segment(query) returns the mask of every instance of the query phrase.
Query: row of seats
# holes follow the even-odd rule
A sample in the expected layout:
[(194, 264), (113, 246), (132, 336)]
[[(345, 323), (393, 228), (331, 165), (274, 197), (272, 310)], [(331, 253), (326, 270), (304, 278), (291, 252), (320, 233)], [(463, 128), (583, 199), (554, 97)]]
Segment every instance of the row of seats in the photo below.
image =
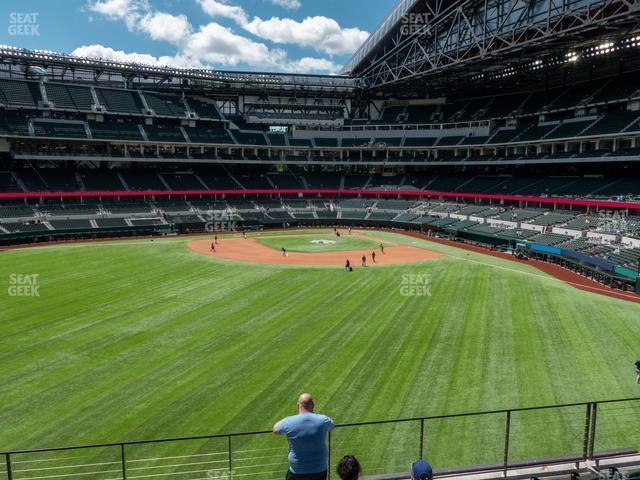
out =
[[(242, 222), (273, 223), (287, 223), (309, 219), (336, 219), (407, 223), (437, 228), (454, 233), (465, 232), (523, 241), (581, 252), (608, 260), (631, 269), (637, 268), (640, 250), (620, 245), (606, 245), (584, 236), (587, 230), (600, 232), (603, 224), (609, 221), (608, 217), (593, 217), (576, 212), (510, 208), (491, 206), (405, 200), (365, 199), (284, 199), (279, 200), (247, 199), (209, 200), (176, 200), (130, 203), (110, 203), (17, 205), (0, 207), (0, 233), (78, 230), (93, 229), (92, 219), (98, 227), (155, 226), (167, 223), (204, 224), (210, 210), (225, 210)], [(640, 234), (640, 217), (623, 217), (625, 228), (617, 234), (639, 238)], [(586, 227), (577, 239), (566, 233), (580, 221)], [(549, 229), (553, 225), (562, 226), (562, 234)], [(528, 224), (546, 227), (541, 232)]]
[[(157, 93), (144, 91), (110, 88), (94, 87), (95, 99), (91, 87), (65, 83), (45, 82), (43, 85), (48, 103), (56, 109), (89, 112), (94, 111), (96, 107), (96, 102), (108, 112), (124, 114), (149, 115), (186, 118), (189, 111), (194, 112), (198, 117), (219, 120), (223, 119), (216, 105), (210, 102), (169, 93)], [(45, 100), (41, 91), (39, 82), (8, 79), (0, 79), (0, 103), (5, 105), (33, 109), (43, 106)]]
[[(43, 137), (87, 139), (89, 131), (94, 139), (114, 140), (149, 141), (164, 143), (183, 143), (234, 144), (262, 147), (272, 146), (332, 149), (338, 148), (381, 149), (392, 147), (453, 149), (476, 145), (500, 145), (518, 142), (532, 143), (544, 140), (560, 140), (620, 133), (640, 132), (640, 111), (619, 111), (582, 121), (567, 121), (549, 124), (528, 124), (515, 127), (500, 127), (489, 135), (471, 136), (456, 135), (448, 136), (377, 136), (365, 135), (350, 137), (318, 137), (311, 139), (294, 138), (280, 134), (266, 134), (262, 131), (228, 130), (217, 124), (205, 124), (194, 127), (184, 127), (184, 133), (178, 125), (172, 124), (144, 125), (138, 122), (120, 121), (103, 121), (60, 120), (41, 118), (32, 118), (33, 135)], [(31, 136), (28, 116), (5, 111), (0, 117), (0, 135), (12, 135)]]
[[(448, 103), (417, 106), (387, 106), (377, 122), (364, 122), (355, 119), (352, 123), (416, 123), (469, 121), (519, 115), (529, 115), (544, 111), (568, 109), (589, 104), (601, 104), (629, 99), (637, 93), (637, 73), (633, 72), (613, 78), (588, 82), (544, 91), (524, 92), (473, 99), (458, 100)], [(180, 95), (111, 88), (94, 87), (98, 102), (110, 112), (129, 114), (147, 113), (145, 105), (157, 115), (183, 117), (187, 116), (187, 108)], [(44, 86), (48, 100), (57, 108), (90, 112), (95, 102), (89, 86), (44, 82)], [(0, 101), (6, 105), (37, 108), (42, 99), (39, 83), (32, 81), (1, 79), (0, 84)], [(215, 105), (203, 100), (188, 97), (189, 110), (204, 118), (221, 119), (220, 115)]]
[(439, 175), (414, 172), (391, 176), (376, 174), (357, 174), (309, 171), (276, 172), (259, 170), (255, 171), (217, 166), (211, 166), (195, 170), (186, 170), (179, 172), (145, 169), (136, 170), (96, 169), (68, 170), (53, 168), (35, 168), (10, 171), (0, 171), (0, 192), (43, 191), (99, 191), (144, 190), (283, 189), (384, 189), (423, 190), (488, 194), (575, 197), (608, 198), (612, 196), (640, 197), (640, 179), (632, 177), (606, 176), (563, 176), (551, 177), (537, 176), (481, 175), (459, 174)]
[(616, 77), (585, 82), (570, 86), (541, 91), (513, 93), (481, 98), (457, 100), (452, 102), (405, 106), (391, 105), (384, 109), (378, 121), (363, 120), (350, 122), (355, 125), (361, 124), (428, 123), (447, 123), (532, 115), (542, 112), (569, 109), (591, 105), (598, 105), (627, 100), (640, 94), (638, 86), (638, 72), (633, 72)]

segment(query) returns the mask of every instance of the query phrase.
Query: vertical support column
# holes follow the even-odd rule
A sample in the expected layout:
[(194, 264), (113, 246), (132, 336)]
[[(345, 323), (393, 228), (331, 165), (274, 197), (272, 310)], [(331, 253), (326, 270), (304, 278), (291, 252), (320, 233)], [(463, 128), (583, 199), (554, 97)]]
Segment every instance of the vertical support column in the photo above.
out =
[(597, 410), (598, 404), (594, 402), (592, 407), (591, 422), (591, 430), (589, 446), (588, 455), (589, 460), (593, 457), (595, 444), (596, 431), (597, 419)]
[(420, 438), (419, 457), (417, 458), (421, 459), (424, 458), (424, 428), (425, 422), (423, 417), (420, 421)]
[(505, 478), (507, 477), (508, 467), (509, 452), (510, 442), (510, 433), (511, 415), (511, 411), (507, 411), (506, 415), (505, 424), (505, 440), (504, 447), (503, 470), (503, 474)]
[(233, 475), (232, 451), (232, 438), (229, 434), (228, 439), (228, 459), (229, 479), (231, 480)]
[(585, 418), (584, 426), (583, 449), (583, 460), (586, 460), (588, 456), (589, 444), (590, 425), (591, 419), (591, 404), (587, 404)]
[(7, 473), (7, 479), (9, 480), (13, 480), (11, 462), (11, 458), (9, 453), (5, 454), (5, 461)]
[(121, 458), (122, 476), (122, 480), (126, 480), (126, 463), (125, 450), (125, 446), (126, 445), (122, 444), (120, 445), (121, 449)]
[(328, 461), (327, 459), (328, 467), (328, 473), (327, 471), (328, 476), (328, 480), (331, 480), (332, 473), (331, 460), (332, 439), (332, 431), (329, 431), (328, 436)]

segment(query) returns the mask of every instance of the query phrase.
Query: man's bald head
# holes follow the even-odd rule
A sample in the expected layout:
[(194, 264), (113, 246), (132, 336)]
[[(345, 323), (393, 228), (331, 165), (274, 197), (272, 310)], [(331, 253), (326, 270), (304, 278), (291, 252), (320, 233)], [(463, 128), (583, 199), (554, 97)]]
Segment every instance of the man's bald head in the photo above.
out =
[(311, 395), (307, 393), (304, 393), (298, 397), (298, 404), (297, 402), (299, 412), (305, 411), (308, 412), (313, 412), (314, 408), (314, 403), (313, 399)]

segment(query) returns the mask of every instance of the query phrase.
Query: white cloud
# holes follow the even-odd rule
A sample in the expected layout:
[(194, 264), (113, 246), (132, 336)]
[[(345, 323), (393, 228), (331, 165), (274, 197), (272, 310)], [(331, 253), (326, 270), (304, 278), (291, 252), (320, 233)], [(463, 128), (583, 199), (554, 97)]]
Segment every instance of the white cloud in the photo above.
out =
[(248, 21), (248, 17), (242, 7), (229, 5), (219, 0), (196, 0), (206, 14), (212, 17), (222, 17), (231, 19), (240, 24), (244, 24)]
[(138, 26), (141, 30), (145, 32), (154, 40), (159, 40), (166, 41), (173, 44), (179, 44), (191, 35), (191, 26), (186, 16), (182, 15), (173, 15), (163, 12), (155, 12), (147, 14), (140, 19)]
[(265, 45), (236, 34), (228, 28), (213, 22), (202, 27), (188, 39), (184, 46), (184, 54), (189, 57), (202, 59), (206, 62), (228, 66), (235, 66), (242, 63), (255, 67), (267, 67), (276, 68), (286, 57), (286, 53), (281, 50), (272, 50)]
[(163, 67), (194, 69), (203, 69), (208, 67), (197, 59), (186, 57), (183, 55), (155, 57), (155, 56), (148, 54), (133, 52), (126, 52), (97, 44), (78, 47), (71, 54), (75, 56), (130, 63)]
[[(110, 19), (124, 21), (130, 30), (143, 33), (153, 40), (168, 42), (177, 47), (175, 55), (159, 57), (143, 53), (122, 51), (101, 45), (85, 45), (74, 50), (73, 55), (160, 66), (170, 66), (178, 68), (201, 68), (232, 67), (243, 65), (259, 69), (282, 70), (305, 73), (337, 72), (340, 67), (329, 59), (306, 57), (298, 59), (290, 59), (282, 48), (271, 48), (264, 43), (239, 34), (216, 22), (211, 22), (194, 29), (186, 15), (175, 15), (153, 9), (147, 0), (93, 0), (88, 5), (88, 10), (102, 15)], [(342, 30), (336, 21), (322, 17), (311, 17), (302, 22), (276, 18), (264, 21), (256, 16), (250, 23), (245, 12), (241, 7), (228, 4), (225, 0), (196, 0), (208, 15), (232, 19), (248, 32), (278, 44), (294, 43), (299, 45), (308, 46), (329, 54), (339, 53), (356, 41), (349, 38), (359, 36), (362, 32), (357, 29)], [(268, 0), (272, 2), (294, 6), (300, 0)], [(304, 33), (305, 28), (312, 28), (310, 32)]]
[(99, 59), (123, 62), (127, 62), (141, 64), (159, 66), (163, 66), (163, 65), (158, 58), (148, 54), (136, 53), (135, 52), (129, 53), (119, 50), (115, 50), (111, 48), (100, 45), (86, 45), (75, 49), (71, 54), (75, 56), (95, 58)]
[[(321, 52), (333, 55), (353, 53), (369, 36), (368, 32), (355, 28), (342, 28), (336, 20), (323, 16), (306, 17), (302, 22), (287, 18), (273, 17), (267, 20), (256, 17), (249, 21), (248, 16), (242, 7), (229, 5), (222, 0), (196, 0), (207, 14), (213, 17), (221, 17), (230, 18), (247, 31), (263, 39), (280, 44), (293, 44), (304, 47), (309, 47)], [(268, 0), (273, 3), (288, 8), (298, 8), (300, 4), (299, 0)]]
[[(174, 56), (156, 57), (148, 54), (118, 50), (98, 44), (79, 47), (73, 51), (71, 55), (157, 66), (169, 66), (177, 68), (208, 68), (212, 65), (227, 66), (235, 66), (243, 64), (259, 68), (282, 69), (287, 65), (286, 51), (278, 49), (270, 49), (265, 45), (236, 34), (231, 30), (216, 23), (209, 23), (187, 37), (182, 42), (179, 53)], [(308, 62), (303, 62), (300, 69), (308, 69)]]
[(342, 28), (335, 20), (322, 16), (306, 17), (302, 22), (286, 18), (273, 17), (267, 21), (256, 17), (242, 28), (259, 37), (280, 44), (295, 44), (300, 46), (313, 48), (318, 51), (333, 55), (353, 53), (368, 37), (368, 32), (355, 28)]
[(128, 28), (132, 30), (143, 14), (149, 10), (149, 4), (147, 0), (96, 0), (87, 4), (87, 9), (91, 11), (102, 15), (112, 20), (124, 20)]
[(321, 58), (304, 57), (300, 59), (287, 64), (287, 70), (288, 70), (300, 73), (325, 72), (334, 73), (340, 71), (340, 66), (329, 60)]
[(300, 0), (268, 0), (275, 5), (285, 8), (290, 9), (297, 9), (301, 7), (301, 3)]

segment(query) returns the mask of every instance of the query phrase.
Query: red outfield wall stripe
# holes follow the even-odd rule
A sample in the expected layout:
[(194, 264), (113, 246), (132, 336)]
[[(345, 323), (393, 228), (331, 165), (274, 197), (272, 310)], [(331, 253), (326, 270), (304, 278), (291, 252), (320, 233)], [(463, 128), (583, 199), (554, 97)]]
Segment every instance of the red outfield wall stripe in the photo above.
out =
[(155, 190), (133, 191), (100, 191), (78, 192), (32, 192), (0, 193), (0, 199), (51, 198), (122, 197), (202, 195), (296, 195), (300, 194), (309, 195), (376, 195), (419, 197), (434, 197), (500, 200), (519, 202), (613, 208), (640, 210), (640, 203), (600, 200), (588, 200), (509, 195), (450, 192), (405, 190), (313, 189), (249, 189), (245, 190)]

